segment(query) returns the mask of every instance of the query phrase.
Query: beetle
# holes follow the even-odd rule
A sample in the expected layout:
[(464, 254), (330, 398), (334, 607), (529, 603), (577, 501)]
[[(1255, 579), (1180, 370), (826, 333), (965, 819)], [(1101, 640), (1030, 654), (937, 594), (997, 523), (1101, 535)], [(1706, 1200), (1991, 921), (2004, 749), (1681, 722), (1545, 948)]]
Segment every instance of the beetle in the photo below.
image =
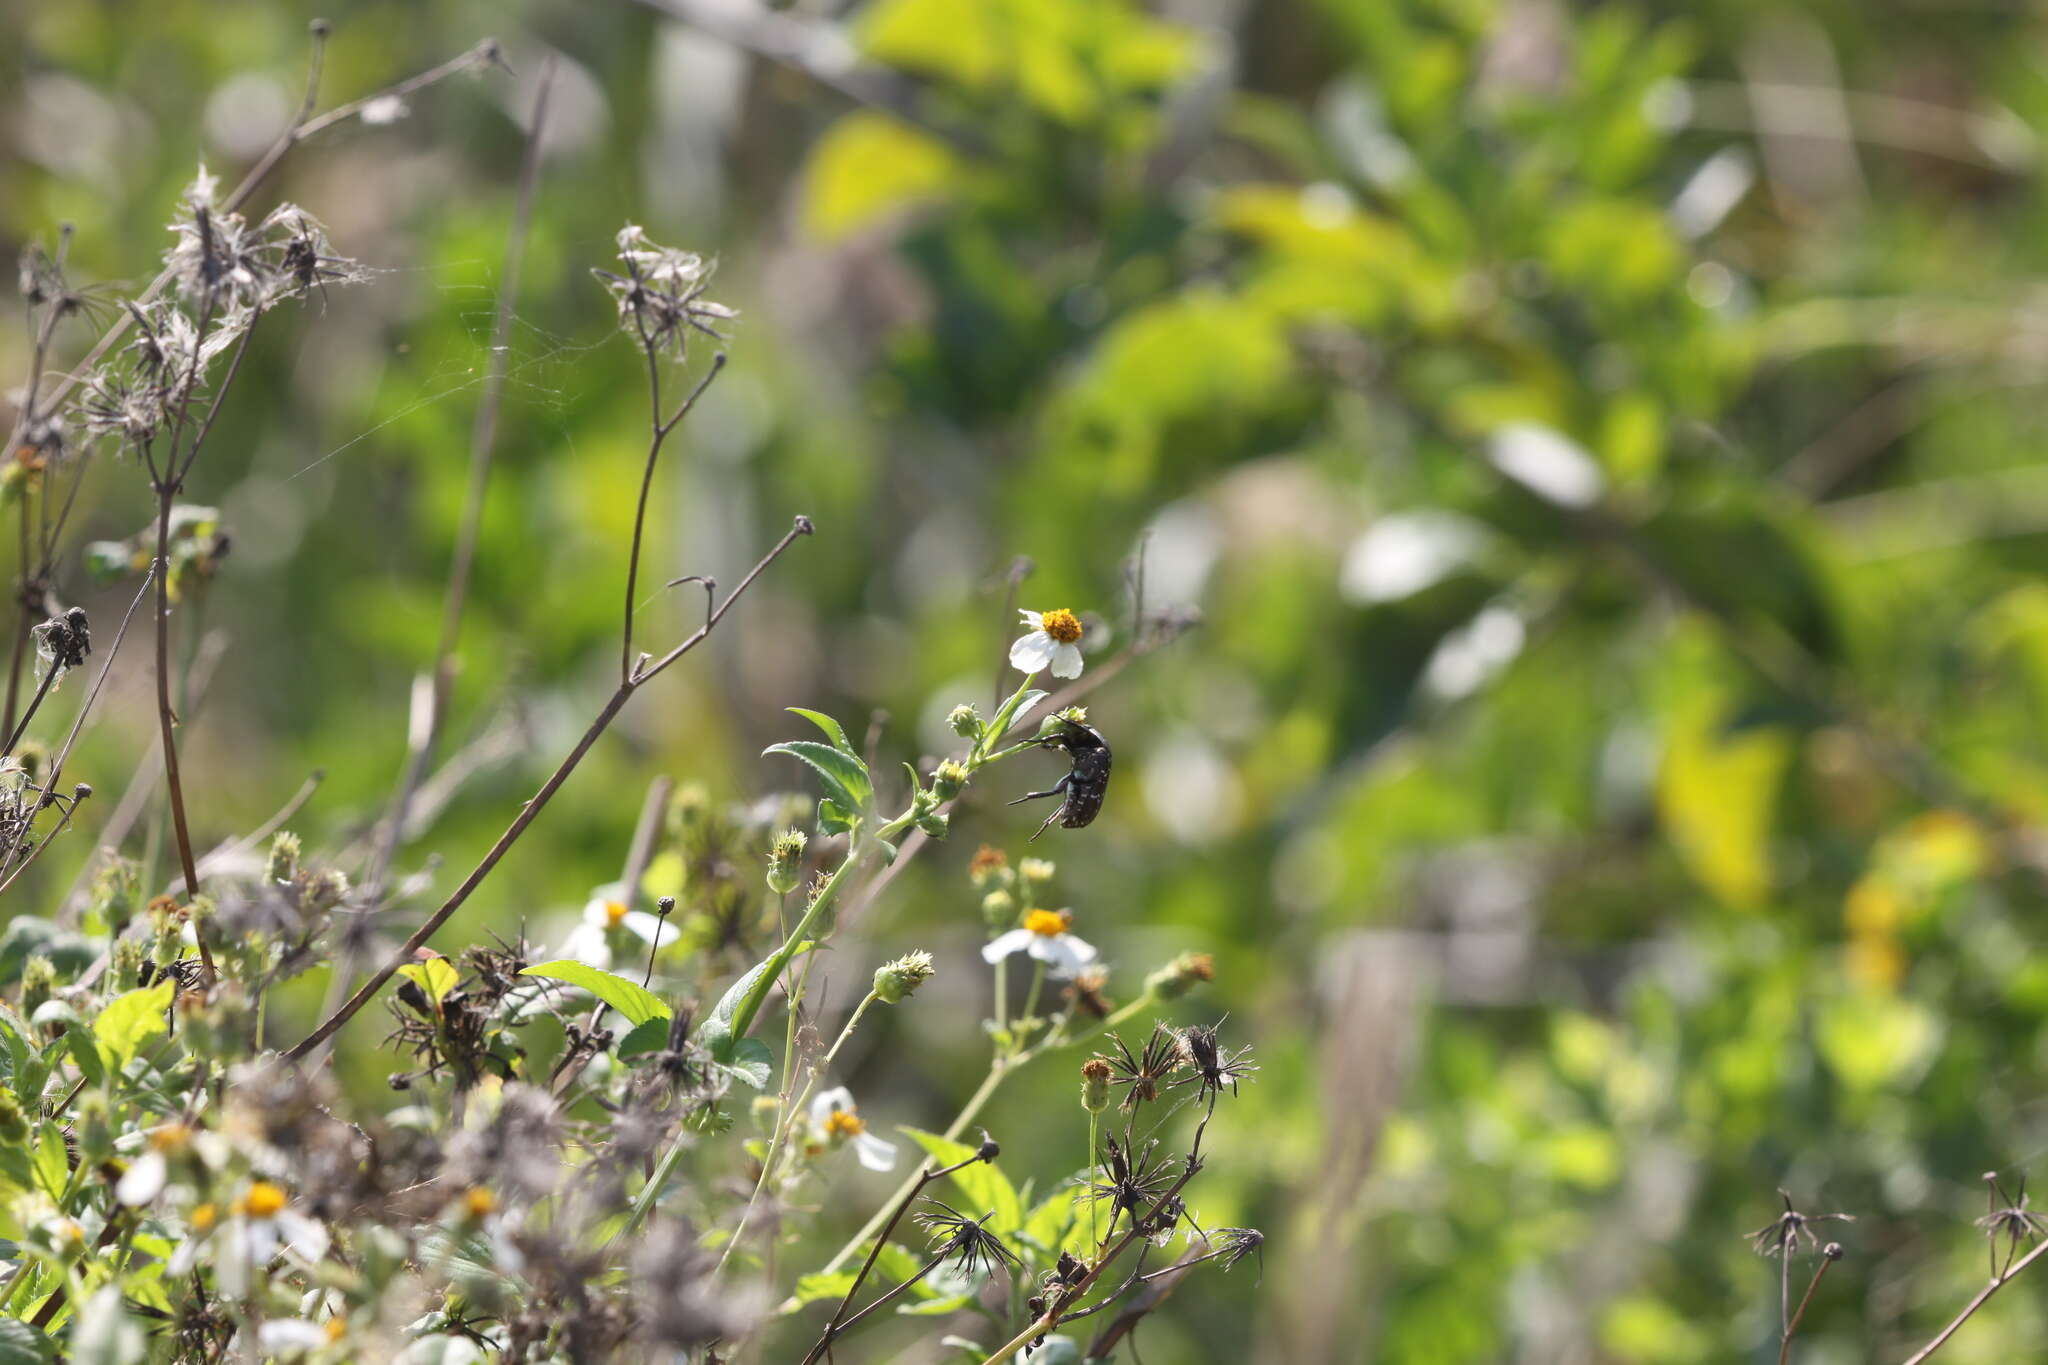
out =
[(1058, 729), (1038, 739), (1041, 745), (1062, 750), (1071, 760), (1071, 770), (1049, 790), (1028, 793), (1007, 804), (1014, 805), (1043, 797), (1064, 796), (1062, 802), (1031, 837), (1034, 842), (1056, 819), (1066, 828), (1083, 828), (1094, 820), (1103, 806), (1112, 767), (1112, 755), (1109, 745), (1098, 730), (1064, 715)]

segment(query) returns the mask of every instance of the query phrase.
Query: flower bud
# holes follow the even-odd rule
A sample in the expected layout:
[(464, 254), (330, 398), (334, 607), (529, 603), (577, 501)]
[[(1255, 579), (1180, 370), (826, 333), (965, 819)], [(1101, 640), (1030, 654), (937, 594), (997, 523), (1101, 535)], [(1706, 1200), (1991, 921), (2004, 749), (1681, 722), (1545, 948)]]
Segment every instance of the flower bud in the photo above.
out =
[(873, 992), (878, 999), (889, 1004), (899, 1003), (913, 993), (919, 985), (934, 974), (933, 958), (929, 952), (918, 950), (905, 955), (878, 968), (873, 979)]
[(302, 849), (300, 837), (289, 831), (281, 831), (274, 838), (270, 848), (265, 878), (272, 884), (291, 882), (297, 875)]
[(39, 1007), (48, 1000), (56, 983), (57, 975), (54, 964), (48, 957), (38, 954), (27, 958), (21, 973), (19, 1009), (22, 1014), (33, 1016)]
[(988, 845), (982, 845), (971, 859), (968, 870), (971, 883), (978, 888), (993, 880), (1006, 883), (1008, 877), (1008, 859), (1000, 850)]
[(987, 894), (983, 899), (981, 908), (985, 923), (992, 932), (1002, 932), (1015, 927), (1018, 909), (1015, 897), (1008, 891), (998, 889)]
[(965, 765), (951, 759), (940, 762), (933, 775), (931, 789), (940, 801), (951, 800), (958, 796), (968, 779), (969, 773)]
[(950, 821), (946, 813), (935, 810), (929, 810), (916, 815), (916, 826), (931, 839), (944, 839), (949, 831)]
[(1111, 1096), (1110, 1087), (1112, 1069), (1108, 1062), (1099, 1057), (1091, 1057), (1081, 1065), (1082, 1086), (1081, 1099), (1083, 1109), (1092, 1114), (1099, 1114), (1108, 1108)]
[(27, 1118), (18, 1100), (10, 1089), (0, 1088), (0, 1142), (12, 1146), (17, 1146), (27, 1141), (29, 1130)]
[(797, 887), (801, 881), (807, 838), (802, 832), (792, 828), (777, 836), (771, 846), (767, 860), (767, 883), (771, 892), (778, 896), (787, 895)]
[(1182, 954), (1146, 978), (1146, 990), (1162, 999), (1172, 1000), (1184, 995), (1197, 984), (1214, 980), (1214, 966), (1212, 957), (1207, 953), (1191, 953)]
[(1035, 858), (1024, 858), (1019, 865), (1019, 876), (1027, 883), (1041, 883), (1049, 881), (1055, 874), (1055, 864), (1047, 860)]
[(977, 1149), (977, 1156), (982, 1163), (993, 1163), (1000, 1155), (1000, 1144), (983, 1129), (982, 1140)]
[(967, 739), (978, 738), (983, 731), (983, 723), (976, 708), (971, 704), (961, 704), (952, 709), (948, 717), (948, 724), (955, 734)]
[(307, 879), (304, 894), (306, 908), (317, 911), (328, 910), (339, 904), (347, 894), (350, 886), (347, 876), (338, 869), (328, 868), (313, 874)]

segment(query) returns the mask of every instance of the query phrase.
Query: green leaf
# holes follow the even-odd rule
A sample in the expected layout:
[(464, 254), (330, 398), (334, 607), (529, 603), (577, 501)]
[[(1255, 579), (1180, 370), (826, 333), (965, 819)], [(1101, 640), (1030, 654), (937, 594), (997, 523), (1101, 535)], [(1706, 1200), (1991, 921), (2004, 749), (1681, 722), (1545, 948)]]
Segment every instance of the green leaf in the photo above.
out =
[(651, 992), (626, 978), (573, 960), (556, 960), (527, 967), (522, 974), (558, 980), (589, 991), (632, 1023), (637, 1026), (655, 1018), (666, 1019), (673, 1013), (669, 1005)]
[(944, 143), (886, 115), (861, 110), (841, 117), (816, 141), (803, 172), (802, 213), (804, 231), (821, 242), (836, 242), (919, 202), (943, 198), (960, 190), (962, 177), (957, 160)]
[(825, 789), (826, 798), (843, 811), (856, 813), (865, 812), (873, 802), (872, 781), (864, 762), (856, 756), (831, 746), (811, 741), (789, 741), (768, 747), (763, 755), (786, 754), (808, 765), (818, 774)]
[[(976, 1162), (953, 1172), (949, 1178), (958, 1188), (967, 1205), (962, 1211), (975, 1218), (993, 1210), (988, 1228), (999, 1235), (1008, 1236), (1018, 1232), (1023, 1222), (1021, 1202), (1009, 1179), (991, 1163)], [(906, 1126), (899, 1129), (928, 1152), (937, 1167), (954, 1165), (975, 1155), (977, 1149), (922, 1130)]]
[(1044, 1254), (1048, 1260), (1056, 1258), (1077, 1221), (1077, 1204), (1082, 1193), (1081, 1185), (1069, 1184), (1058, 1190), (1032, 1209), (1019, 1232), (1019, 1237)]
[(33, 1155), (33, 1171), (36, 1181), (51, 1198), (61, 1202), (69, 1178), (69, 1164), (61, 1127), (54, 1122), (45, 1120), (40, 1126)]
[(848, 810), (829, 798), (819, 800), (817, 811), (817, 825), (821, 834), (829, 835), (847, 832), (853, 828), (857, 818), (855, 813)]
[(854, 1285), (857, 1272), (852, 1270), (827, 1274), (815, 1273), (800, 1277), (793, 1289), (791, 1307), (800, 1306), (819, 1300), (835, 1300), (843, 1298)]
[(25, 1322), (15, 1318), (0, 1318), (0, 1365), (42, 1365), (57, 1358), (56, 1346), (45, 1334)]
[(756, 965), (731, 985), (717, 1003), (703, 1025), (700, 1035), (710, 1048), (715, 1060), (729, 1061), (733, 1054), (733, 1022), (741, 1006), (758, 985), (764, 984), (764, 978), (773, 961), (772, 957)]
[(850, 744), (841, 725), (832, 717), (823, 713), (799, 707), (784, 708), (791, 713), (809, 720), (825, 733), (836, 749), (849, 756), (858, 758), (857, 753)]
[(756, 1090), (766, 1089), (774, 1073), (774, 1056), (768, 1046), (759, 1039), (743, 1038), (731, 1044), (729, 1059), (718, 1063), (725, 1072)]
[(657, 1017), (646, 1020), (632, 1028), (616, 1045), (616, 1055), (622, 1060), (649, 1053), (663, 1050), (667, 1044), (670, 1021), (667, 1017)]
[(158, 984), (130, 991), (116, 997), (101, 1010), (93, 1025), (94, 1034), (117, 1070), (126, 1064), (145, 1040), (167, 1031), (166, 1011), (171, 1003), (175, 982), (167, 977)]
[(1791, 734), (1781, 728), (1755, 727), (1739, 730), (1729, 724), (1729, 710), (1722, 696), (1709, 693), (1687, 699), (1666, 722), (1663, 763), (1658, 779), (1657, 806), (1665, 831), (1688, 870), (1721, 901), (1732, 906), (1753, 906), (1764, 900), (1772, 886), (1770, 846), (1777, 797), (1794, 752)]
[(420, 962), (406, 964), (398, 969), (398, 973), (417, 983), (437, 1006), (459, 983), (459, 973), (446, 957), (437, 956)]

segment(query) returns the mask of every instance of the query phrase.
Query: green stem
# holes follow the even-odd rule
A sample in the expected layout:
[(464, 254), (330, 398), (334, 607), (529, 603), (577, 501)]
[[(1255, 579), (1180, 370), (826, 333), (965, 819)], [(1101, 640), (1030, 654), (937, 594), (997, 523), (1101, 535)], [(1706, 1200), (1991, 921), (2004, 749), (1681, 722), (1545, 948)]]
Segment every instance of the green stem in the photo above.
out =
[[(1086, 1043), (1158, 1003), (1157, 997), (1148, 991), (1121, 1008), (1084, 1033), (1061, 1039), (1049, 1038), (1038, 1047), (1009, 1059), (997, 1058), (978, 1089), (942, 1134), (947, 1141), (955, 1141), (980, 1112), (1009, 1074), (1039, 1056)], [(914, 1172), (892, 1195), (862, 1229), (838, 1251), (822, 1270), (824, 1274), (835, 1273), (872, 1237), (881, 1229), (890, 1209), (915, 1187), (919, 1176)]]

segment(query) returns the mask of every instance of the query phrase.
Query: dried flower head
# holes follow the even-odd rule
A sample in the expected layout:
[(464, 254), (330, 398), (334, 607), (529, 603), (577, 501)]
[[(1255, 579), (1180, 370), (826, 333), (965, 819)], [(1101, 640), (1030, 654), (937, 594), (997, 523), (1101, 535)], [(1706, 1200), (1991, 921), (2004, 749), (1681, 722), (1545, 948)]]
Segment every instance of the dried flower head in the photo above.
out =
[(1140, 1051), (1134, 1052), (1118, 1034), (1111, 1034), (1113, 1052), (1097, 1055), (1112, 1069), (1111, 1085), (1126, 1089), (1123, 1107), (1133, 1109), (1143, 1103), (1157, 1100), (1184, 1059), (1180, 1036), (1164, 1023), (1158, 1023)]
[(1191, 1083), (1198, 1084), (1198, 1097), (1211, 1101), (1226, 1087), (1235, 1097), (1241, 1079), (1259, 1069), (1247, 1060), (1252, 1050), (1248, 1045), (1233, 1052), (1220, 1044), (1216, 1027), (1197, 1025), (1181, 1030), (1178, 1036), (1182, 1057), (1190, 1072), (1171, 1083), (1176, 1086)]
[(1779, 1189), (1784, 1211), (1770, 1223), (1748, 1235), (1753, 1251), (1762, 1256), (1784, 1256), (1799, 1249), (1802, 1242), (1808, 1251), (1818, 1250), (1820, 1244), (1812, 1225), (1828, 1221), (1854, 1222), (1854, 1215), (1843, 1213), (1811, 1215), (1795, 1209), (1787, 1191)]
[(715, 267), (698, 255), (652, 243), (641, 227), (629, 224), (617, 234), (618, 257), (625, 273), (593, 270), (615, 299), (620, 327), (650, 351), (673, 347), (679, 356), (686, 354), (689, 334), (695, 331), (722, 343), (726, 339), (716, 325), (738, 318), (736, 310), (703, 297)]
[[(1987, 1188), (1987, 1214), (1976, 1221), (1976, 1225), (1986, 1233), (1990, 1248), (1993, 1280), (2001, 1279), (2010, 1268), (2020, 1245), (2048, 1233), (2048, 1217), (2030, 1209), (2024, 1174), (2018, 1179), (2016, 1198), (2008, 1198), (1995, 1172), (1987, 1172), (1984, 1177)], [(2001, 1269), (1998, 1246), (2001, 1237), (2008, 1243)]]
[(1021, 1269), (1021, 1260), (985, 1225), (993, 1215), (993, 1210), (978, 1219), (972, 1219), (939, 1200), (927, 1197), (926, 1202), (938, 1212), (920, 1212), (914, 1216), (930, 1237), (930, 1248), (936, 1258), (950, 1261), (960, 1270), (971, 1273), (978, 1268), (992, 1275), (999, 1264)]

